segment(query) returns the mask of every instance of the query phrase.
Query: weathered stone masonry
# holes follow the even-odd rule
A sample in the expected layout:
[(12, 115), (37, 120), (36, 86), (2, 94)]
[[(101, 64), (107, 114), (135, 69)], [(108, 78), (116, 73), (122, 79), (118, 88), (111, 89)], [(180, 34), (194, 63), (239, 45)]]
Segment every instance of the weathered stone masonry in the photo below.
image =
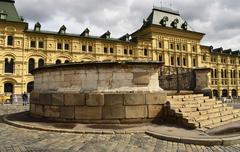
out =
[(159, 67), (162, 65), (158, 62), (107, 62), (103, 62), (99, 64), (91, 63), (81, 63), (69, 65), (51, 66), (35, 71), (35, 77), (36, 87), (34, 91), (31, 95), (31, 114), (35, 116), (39, 116), (62, 121), (73, 121), (90, 123), (94, 122), (95, 123), (117, 123), (140, 122), (144, 120), (150, 121), (159, 118), (163, 115), (163, 107), (166, 101), (166, 95), (159, 86), (158, 75)]

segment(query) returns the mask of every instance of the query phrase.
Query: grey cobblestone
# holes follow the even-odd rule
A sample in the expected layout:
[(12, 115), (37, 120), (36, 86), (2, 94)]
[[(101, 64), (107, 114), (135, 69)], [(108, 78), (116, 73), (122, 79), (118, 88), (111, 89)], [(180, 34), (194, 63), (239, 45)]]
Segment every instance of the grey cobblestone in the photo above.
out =
[[(240, 152), (240, 145), (226, 146), (228, 147), (218, 146), (208, 147), (204, 146), (192, 145), (178, 143), (165, 141), (153, 138), (144, 134), (126, 134), (110, 135), (88, 134), (82, 134), (60, 133), (29, 130), (15, 127), (5, 124), (0, 118), (0, 152), (75, 152), (79, 151), (110, 152), (139, 152), (181, 152)], [(20, 112), (28, 110), (30, 108), (28, 106), (24, 107), (21, 105), (0, 105), (0, 117), (1, 119), (3, 115), (7, 114)]]

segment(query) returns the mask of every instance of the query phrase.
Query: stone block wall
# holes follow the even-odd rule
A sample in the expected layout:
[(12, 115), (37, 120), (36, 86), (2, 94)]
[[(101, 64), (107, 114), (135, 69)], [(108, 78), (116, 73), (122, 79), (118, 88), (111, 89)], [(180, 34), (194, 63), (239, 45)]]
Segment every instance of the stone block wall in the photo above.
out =
[(161, 91), (163, 90), (159, 87), (158, 72), (160, 68), (159, 65), (153, 65), (146, 63), (147, 64), (134, 65), (128, 64), (124, 65), (120, 64), (93, 64), (79, 65), (78, 67), (70, 66), (55, 67), (47, 69), (40, 70), (35, 72), (34, 76), (35, 78), (34, 82), (35, 82), (34, 90), (40, 92), (113, 92), (136, 91), (148, 91), (152, 92)]
[(121, 94), (106, 93), (44, 93), (32, 92), (31, 97), (30, 111), (33, 116), (48, 118), (59, 121), (81, 122), (90, 123), (108, 123), (141, 122), (144, 120), (150, 121), (161, 118), (163, 115), (163, 108), (166, 101), (166, 95), (164, 92), (150, 93), (119, 93)]

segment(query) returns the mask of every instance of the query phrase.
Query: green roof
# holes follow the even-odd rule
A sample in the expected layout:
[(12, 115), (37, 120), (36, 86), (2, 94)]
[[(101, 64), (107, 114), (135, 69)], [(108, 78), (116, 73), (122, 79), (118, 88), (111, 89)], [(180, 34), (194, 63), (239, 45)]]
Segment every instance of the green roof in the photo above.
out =
[(5, 12), (7, 15), (6, 21), (22, 22), (21, 17), (19, 17), (19, 16), (16, 9), (14, 3), (16, 2), (13, 0), (0, 0), (0, 12)]

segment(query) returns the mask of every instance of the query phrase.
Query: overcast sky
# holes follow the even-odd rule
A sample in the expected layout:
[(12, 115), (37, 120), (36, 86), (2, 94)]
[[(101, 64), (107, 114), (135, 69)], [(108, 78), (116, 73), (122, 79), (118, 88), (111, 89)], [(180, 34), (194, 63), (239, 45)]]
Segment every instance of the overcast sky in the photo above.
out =
[[(42, 24), (42, 29), (57, 31), (64, 24), (67, 28), (67, 32), (74, 33), (80, 33), (87, 27), (91, 30), (91, 35), (100, 35), (108, 30), (112, 33), (112, 37), (119, 37), (127, 33), (132, 33), (142, 26), (142, 20), (149, 15), (154, 4), (158, 6), (160, 5), (160, 0), (15, 0), (17, 9), (20, 15), (23, 16), (26, 21), (30, 23), (30, 28), (33, 28), (34, 24), (38, 21)], [(170, 1), (172, 1), (172, 8), (179, 10), (183, 18), (187, 20), (190, 25), (194, 30), (205, 33), (207, 34), (201, 43), (205, 45), (212, 45), (215, 47), (221, 46), (225, 48), (240, 49), (240, 15), (239, 11), (240, 5), (240, 0), (163, 0), (163, 6), (170, 7)]]

